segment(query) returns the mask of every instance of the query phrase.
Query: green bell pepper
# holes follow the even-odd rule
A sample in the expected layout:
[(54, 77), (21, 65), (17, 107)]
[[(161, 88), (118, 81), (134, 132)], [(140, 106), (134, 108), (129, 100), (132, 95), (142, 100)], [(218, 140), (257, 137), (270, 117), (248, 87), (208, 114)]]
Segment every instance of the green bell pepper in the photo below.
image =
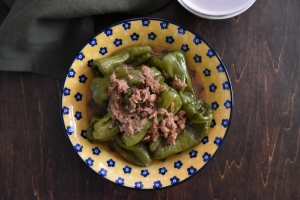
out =
[(94, 126), (96, 122), (100, 120), (102, 117), (99, 115), (93, 115), (91, 119), (91, 121), (87, 130), (87, 140), (92, 143), (99, 143), (105, 141), (112, 140), (116, 137), (114, 136), (113, 136), (106, 138), (102, 139), (98, 139), (94, 138), (93, 134), (94, 130)]
[(168, 144), (162, 141), (158, 141), (156, 145), (154, 147), (156, 148), (152, 148), (153, 152), (153, 156), (157, 159), (162, 159), (167, 157), (173, 154), (178, 153), (187, 149), (188, 148), (193, 146), (197, 144), (201, 141), (202, 137), (201, 133), (192, 128), (188, 126), (186, 126), (186, 128), (179, 133), (176, 139), (176, 144)]
[(157, 67), (162, 71), (163, 71), (173, 80), (175, 76), (176, 75), (178, 79), (180, 79), (183, 83), (187, 84), (185, 91), (195, 94), (195, 91), (193, 85), (192, 79), (190, 75), (186, 60), (183, 52), (181, 51), (171, 51), (161, 56), (153, 56), (149, 61), (151, 66), (153, 66)]
[(93, 99), (97, 104), (101, 105), (103, 104), (109, 100), (108, 91), (109, 81), (109, 77), (100, 78), (98, 77), (92, 80), (90, 84), (90, 90), (92, 91)]
[(126, 146), (131, 146), (136, 144), (140, 142), (142, 139), (147, 133), (148, 129), (152, 126), (153, 122), (153, 120), (148, 120), (145, 124), (140, 131), (135, 132), (132, 136), (129, 136), (125, 133), (122, 134), (121, 138), (123, 142), (124, 142)]
[(118, 126), (116, 121), (111, 119), (111, 115), (109, 111), (108, 111), (106, 115), (97, 121), (94, 125), (93, 136), (95, 139), (99, 139), (101, 140), (112, 137), (119, 133), (120, 131), (119, 126)]
[(124, 144), (121, 139), (119, 135), (117, 135), (115, 139), (112, 142), (114, 148), (129, 162), (139, 166), (148, 166), (152, 161), (151, 155), (148, 149), (148, 148), (145, 144), (141, 142), (139, 143), (129, 147)]
[(94, 72), (95, 75), (100, 74), (96, 72), (97, 67), (101, 75), (105, 77), (106, 77), (111, 75), (117, 67), (124, 65), (122, 64), (126, 64), (130, 65), (130, 62), (137, 66), (141, 63), (139, 62), (144, 62), (145, 60), (150, 58), (149, 54), (150, 55), (153, 52), (152, 47), (144, 45), (146, 46), (142, 46), (130, 47), (120, 51), (112, 55), (107, 57), (94, 60), (92, 64), (92, 68)]
[(172, 102), (174, 102), (174, 112), (172, 113), (176, 114), (180, 109), (182, 105), (182, 101), (180, 96), (177, 92), (176, 90), (164, 83), (161, 83), (161, 84), (166, 86), (166, 88), (161, 94), (161, 100), (159, 104), (159, 108), (163, 108), (167, 110), (169, 110), (169, 108)]

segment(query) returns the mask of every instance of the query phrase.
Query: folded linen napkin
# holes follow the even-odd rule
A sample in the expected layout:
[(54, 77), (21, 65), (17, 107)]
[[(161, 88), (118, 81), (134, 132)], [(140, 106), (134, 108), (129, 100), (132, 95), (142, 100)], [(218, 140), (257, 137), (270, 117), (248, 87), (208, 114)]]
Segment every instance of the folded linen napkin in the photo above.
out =
[[(63, 79), (70, 64), (76, 53), (90, 37), (94, 36), (94, 30), (93, 15), (113, 13), (120, 13), (143, 14), (150, 13), (166, 5), (171, 0), (145, 0), (141, 1), (137, 0), (60, 0), (3, 0), (11, 9), (8, 15), (0, 27), (0, 70), (7, 71), (18, 71), (31, 72), (61, 79)], [(103, 19), (106, 19), (104, 14)]]

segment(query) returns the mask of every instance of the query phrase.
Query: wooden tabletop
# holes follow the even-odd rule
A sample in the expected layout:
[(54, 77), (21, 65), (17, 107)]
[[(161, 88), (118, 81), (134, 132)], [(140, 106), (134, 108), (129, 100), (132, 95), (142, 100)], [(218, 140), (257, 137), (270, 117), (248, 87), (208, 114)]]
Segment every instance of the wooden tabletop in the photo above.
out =
[[(129, 199), (240, 199), (300, 199), (300, 105), (300, 0), (258, 0), (250, 9), (238, 16), (224, 20), (209, 20), (198, 17), (185, 10), (177, 1), (173, 1), (162, 9), (147, 15), (114, 14), (102, 16), (95, 16), (95, 33), (115, 22), (134, 17), (148, 16), (170, 20), (183, 25), (202, 36), (215, 49), (222, 59), (230, 75), (234, 94), (234, 104), (231, 125), (221, 148), (208, 164), (193, 178), (174, 187), (155, 191), (137, 191), (120, 187), (99, 177), (94, 171), (90, 170), (74, 151), (65, 135), (60, 118), (60, 92), (63, 81), (31, 73), (9, 72), (0, 72), (0, 199), (6, 199)], [(10, 9), (0, 0), (0, 26)]]

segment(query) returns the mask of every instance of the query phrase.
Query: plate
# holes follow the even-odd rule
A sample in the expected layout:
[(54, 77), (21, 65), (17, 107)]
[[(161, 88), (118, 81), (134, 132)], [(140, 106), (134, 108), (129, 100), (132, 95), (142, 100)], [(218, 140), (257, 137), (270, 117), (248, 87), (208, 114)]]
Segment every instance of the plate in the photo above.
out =
[(238, 12), (239, 11), (251, 5), (256, 1), (254, 0), (182, 0), (182, 2), (190, 8), (197, 12), (205, 15), (218, 16), (227, 15)]
[(186, 9), (190, 12), (197, 16), (208, 19), (218, 20), (231, 18), (236, 16), (239, 15), (247, 10), (253, 5), (255, 1), (251, 4), (249, 5), (245, 8), (243, 8), (243, 9), (233, 13), (226, 15), (217, 16), (207, 15), (200, 13), (190, 8), (186, 5), (184, 3), (182, 0), (178, 0), (179, 3)]
[[(95, 174), (118, 185), (130, 188), (141, 189), (157, 189), (164, 188), (176, 185), (196, 175), (212, 158), (222, 144), (230, 123), (233, 103), (233, 98), (232, 89), (229, 76), (223, 63), (218, 55), (203, 38), (182, 26), (173, 22), (160, 19), (141, 18), (137, 19), (131, 19), (117, 23), (108, 27), (91, 38), (79, 52), (75, 57), (66, 75), (61, 94), (61, 115), (63, 127), (72, 147), (85, 163), (90, 168), (96, 172)], [(91, 65), (94, 59), (106, 57), (118, 51), (131, 46), (143, 45), (146, 44), (164, 50), (177, 50), (181, 49), (184, 52), (187, 59), (198, 95), (204, 99), (213, 109), (214, 118), (211, 124), (211, 128), (207, 136), (203, 139), (201, 143), (178, 154), (173, 155), (162, 161), (155, 160), (149, 167), (140, 167), (129, 163), (119, 156), (117, 152), (111, 151), (109, 147), (106, 143), (98, 144), (92, 144), (86, 139), (86, 135), (90, 117), (95, 110), (91, 108), (91, 94), (89, 85), (93, 77), (91, 69)]]

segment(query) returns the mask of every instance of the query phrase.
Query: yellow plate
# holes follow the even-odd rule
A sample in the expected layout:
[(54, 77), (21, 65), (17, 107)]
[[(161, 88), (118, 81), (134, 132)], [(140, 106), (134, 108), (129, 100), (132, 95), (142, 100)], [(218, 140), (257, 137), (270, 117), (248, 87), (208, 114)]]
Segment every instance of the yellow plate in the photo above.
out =
[[(139, 18), (141, 19), (132, 19), (118, 23), (107, 28), (91, 39), (77, 55), (68, 71), (62, 91), (61, 108), (61, 114), (66, 133), (74, 149), (88, 166), (101, 176), (110, 181), (122, 186), (139, 189), (154, 189), (163, 188), (177, 184), (195, 175), (212, 157), (216, 152), (222, 143), (228, 128), (231, 116), (233, 101), (232, 90), (229, 77), (224, 65), (214, 50), (200, 37), (182, 26), (165, 20), (157, 19)], [(148, 167), (140, 167), (130, 164), (122, 158), (115, 152), (110, 151), (106, 144), (92, 144), (87, 141), (86, 137), (86, 133), (89, 123), (89, 113), (88, 104), (91, 99), (89, 86), (93, 76), (90, 66), (94, 59), (105, 57), (125, 48), (142, 44), (146, 44), (161, 50), (184, 50), (194, 82), (199, 97), (203, 98), (213, 109), (214, 116), (208, 136), (203, 139), (201, 143), (178, 154), (173, 155), (162, 161), (155, 161)]]

